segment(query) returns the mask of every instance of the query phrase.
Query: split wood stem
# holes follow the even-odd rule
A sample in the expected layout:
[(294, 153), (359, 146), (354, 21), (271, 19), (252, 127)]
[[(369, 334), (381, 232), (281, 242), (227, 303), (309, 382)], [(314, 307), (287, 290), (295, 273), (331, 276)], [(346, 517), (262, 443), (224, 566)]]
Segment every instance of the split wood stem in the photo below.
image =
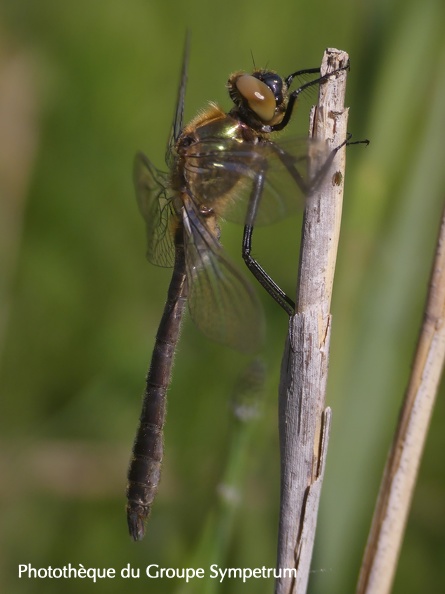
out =
[[(296, 306), (296, 313), (291, 319), (282, 365), (279, 395), (279, 421), (281, 464), (281, 492), (277, 566), (283, 575), (286, 568), (296, 568), (297, 578), (285, 574), (276, 580), (276, 594), (304, 594), (307, 588), (331, 417), (330, 410), (325, 404), (331, 322), (330, 306), (341, 219), (345, 160), (345, 146), (337, 152), (321, 182), (307, 199), (303, 224)], [(319, 171), (329, 152), (341, 145), (346, 139), (348, 111), (344, 106), (347, 71), (342, 70), (320, 84), (318, 103), (311, 115), (310, 134), (316, 141), (314, 148), (327, 145), (329, 151), (320, 151), (320, 156), (310, 154), (310, 171)], [(327, 49), (324, 55), (320, 75), (339, 69), (348, 63), (348, 54), (335, 49)]]

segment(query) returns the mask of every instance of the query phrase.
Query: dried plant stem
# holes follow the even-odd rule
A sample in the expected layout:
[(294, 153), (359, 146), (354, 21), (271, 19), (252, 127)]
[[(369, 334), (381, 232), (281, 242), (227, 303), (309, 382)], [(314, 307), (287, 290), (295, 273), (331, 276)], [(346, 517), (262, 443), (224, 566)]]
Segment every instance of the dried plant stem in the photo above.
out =
[[(290, 320), (290, 330), (283, 358), (280, 387), (279, 420), (281, 460), (281, 494), (278, 557), (278, 568), (297, 568), (297, 578), (283, 577), (276, 581), (276, 594), (306, 593), (313, 546), (321, 485), (330, 424), (330, 409), (325, 409), (325, 395), (327, 376), (331, 320), (330, 305), (341, 218), (345, 157), (345, 149), (341, 148), (337, 153), (322, 182), (308, 199), (303, 224), (296, 315)], [(344, 106), (347, 72), (343, 71), (332, 76), (320, 86), (319, 101), (311, 116), (311, 136), (326, 143), (331, 151), (345, 142), (348, 111)], [(322, 75), (337, 69), (348, 62), (347, 53), (328, 48), (324, 55), (321, 70)], [(311, 157), (311, 170), (320, 170), (321, 163)], [(319, 158), (327, 160), (325, 155)]]
[(396, 432), (386, 465), (363, 560), (356, 594), (385, 594), (390, 592), (396, 567), (419, 465), (445, 357), (445, 210), (444, 208), (429, 289), (424, 318), (413, 363), (412, 371), (402, 407)]

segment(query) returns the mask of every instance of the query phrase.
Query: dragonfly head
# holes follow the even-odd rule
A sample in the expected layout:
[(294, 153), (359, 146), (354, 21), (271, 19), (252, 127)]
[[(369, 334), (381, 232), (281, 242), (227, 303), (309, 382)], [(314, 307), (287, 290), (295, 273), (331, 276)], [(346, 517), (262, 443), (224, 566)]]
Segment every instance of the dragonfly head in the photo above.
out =
[(277, 73), (267, 70), (257, 70), (250, 74), (239, 72), (232, 74), (228, 82), (229, 94), (235, 105), (230, 114), (255, 129), (261, 131), (266, 126), (273, 126), (281, 122), (285, 114), (288, 98), (288, 89), (286, 83)]

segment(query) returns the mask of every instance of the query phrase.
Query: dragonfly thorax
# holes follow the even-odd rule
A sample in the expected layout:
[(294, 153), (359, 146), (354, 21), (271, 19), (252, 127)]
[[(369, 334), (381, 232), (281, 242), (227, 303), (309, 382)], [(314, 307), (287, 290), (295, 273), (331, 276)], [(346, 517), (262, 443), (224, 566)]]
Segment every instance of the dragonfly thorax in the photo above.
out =
[(172, 178), (172, 186), (174, 190), (193, 196), (194, 201), (205, 207), (200, 213), (202, 217), (223, 216), (227, 206), (237, 195), (251, 183), (251, 174), (258, 169), (258, 160), (262, 157), (252, 148), (263, 141), (263, 136), (241, 121), (226, 113), (214, 104), (210, 104), (207, 110), (200, 113), (183, 131), (178, 140), (176, 147), (176, 163)]

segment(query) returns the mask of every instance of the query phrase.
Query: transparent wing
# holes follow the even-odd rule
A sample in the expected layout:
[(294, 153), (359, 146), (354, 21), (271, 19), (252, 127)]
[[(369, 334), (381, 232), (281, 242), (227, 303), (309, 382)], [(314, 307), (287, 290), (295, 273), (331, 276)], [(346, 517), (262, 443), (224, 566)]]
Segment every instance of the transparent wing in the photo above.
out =
[(139, 209), (145, 221), (147, 238), (147, 258), (153, 264), (164, 267), (172, 267), (174, 263), (175, 253), (172, 229), (172, 196), (168, 190), (168, 174), (157, 170), (143, 153), (138, 153), (135, 158), (134, 169), (134, 182)]
[(244, 223), (246, 204), (258, 175), (263, 172), (265, 176), (265, 185), (255, 223), (261, 225), (274, 222), (304, 207), (304, 200), (314, 180), (308, 178), (308, 157), (316, 145), (328, 155), (327, 147), (306, 139), (290, 139), (282, 143), (267, 141), (256, 143), (224, 138), (206, 138), (190, 146), (185, 163), (186, 173), (194, 185), (193, 194), (199, 201), (212, 208), (218, 215), (235, 222)]
[(244, 352), (256, 352), (261, 346), (264, 339), (264, 325), (263, 312), (256, 293), (238, 269), (226, 256), (214, 232), (210, 231), (205, 220), (201, 219), (195, 206), (189, 197), (185, 197), (183, 215), (187, 279), (189, 290), (188, 300), (190, 313), (197, 326), (208, 338)]
[(185, 41), (182, 66), (180, 80), (174, 117), (167, 145), (165, 159), (169, 169), (172, 165), (173, 158), (174, 146), (179, 136), (183, 126), (183, 118), (187, 77), (188, 62), (189, 58), (190, 38), (189, 32), (187, 32)]

